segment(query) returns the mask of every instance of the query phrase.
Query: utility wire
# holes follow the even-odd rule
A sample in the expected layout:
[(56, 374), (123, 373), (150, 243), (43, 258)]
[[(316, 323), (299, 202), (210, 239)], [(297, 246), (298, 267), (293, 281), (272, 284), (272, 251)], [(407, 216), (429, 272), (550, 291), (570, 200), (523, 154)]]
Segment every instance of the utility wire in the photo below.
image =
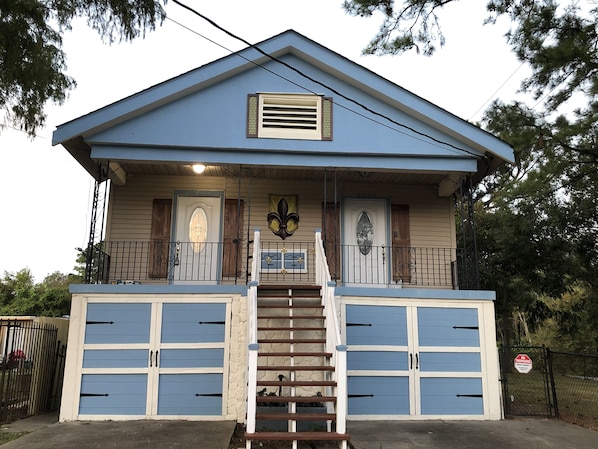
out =
[(478, 112), (492, 100), (496, 95), (506, 84), (521, 68), (525, 63), (526, 62), (521, 62), (521, 63), (512, 73), (494, 92), (476, 111), (472, 114), (468, 120), (470, 120), (475, 116), (476, 116)]
[[(213, 40), (171, 18), (166, 17), (172, 22), (212, 43), (228, 51), (232, 54), (235, 54), (250, 63), (280, 78), (297, 87), (318, 96), (317, 93), (306, 87), (262, 65), (261, 65)], [(365, 119), (396, 132), (400, 133), (416, 140), (429, 143), (428, 141), (399, 130), (387, 124), (366, 115), (339, 103), (335, 103), (337, 107), (340, 107), (357, 115)], [(467, 150), (459, 150), (463, 152)]]
[(345, 95), (333, 88), (323, 83), (304, 73), (298, 69), (283, 61), (269, 54), (253, 44), (227, 30), (209, 18), (190, 7), (177, 0), (173, 0), (174, 3), (196, 15), (209, 23), (213, 26), (231, 37), (240, 41), (249, 47), (254, 49), (264, 56), (282, 65), (314, 83), (319, 85), (348, 101), (355, 104), (370, 113), (383, 118), (396, 125), (438, 143), (452, 148), (460, 152), (466, 153), (479, 158), (479, 154), (473, 152), (436, 138), (397, 121), (383, 114), (373, 110), (361, 103)]

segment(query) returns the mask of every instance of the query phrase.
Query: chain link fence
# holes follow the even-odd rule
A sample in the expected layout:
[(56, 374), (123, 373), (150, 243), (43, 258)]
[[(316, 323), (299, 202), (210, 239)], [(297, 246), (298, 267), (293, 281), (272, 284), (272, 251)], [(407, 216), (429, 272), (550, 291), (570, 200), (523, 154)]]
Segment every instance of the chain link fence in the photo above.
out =
[(554, 381), (555, 395), (557, 399), (558, 417), (565, 421), (598, 431), (598, 354), (582, 354), (563, 352), (549, 351)]

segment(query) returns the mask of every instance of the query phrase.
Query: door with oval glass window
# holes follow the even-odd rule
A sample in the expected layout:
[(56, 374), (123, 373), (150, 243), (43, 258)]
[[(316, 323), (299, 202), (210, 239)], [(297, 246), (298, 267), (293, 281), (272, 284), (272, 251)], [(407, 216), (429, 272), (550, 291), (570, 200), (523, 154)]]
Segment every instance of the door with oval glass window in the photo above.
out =
[(222, 196), (197, 196), (192, 194), (178, 193), (175, 199), (175, 211), (173, 260), (172, 279), (173, 283), (189, 283), (216, 284), (220, 281), (222, 249)]
[(390, 251), (388, 241), (389, 235), (388, 228), (389, 224), (387, 209), (387, 201), (383, 199), (345, 199), (343, 210), (343, 280), (345, 285), (356, 285), (383, 286), (388, 283), (388, 271)]

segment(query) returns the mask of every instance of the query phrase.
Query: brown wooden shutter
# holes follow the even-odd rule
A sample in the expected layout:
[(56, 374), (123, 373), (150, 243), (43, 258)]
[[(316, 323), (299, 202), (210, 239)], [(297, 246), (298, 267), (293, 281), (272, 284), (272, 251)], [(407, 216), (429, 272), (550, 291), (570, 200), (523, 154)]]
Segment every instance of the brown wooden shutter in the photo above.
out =
[(334, 203), (330, 202), (323, 205), (323, 224), (322, 224), (324, 248), (332, 280), (340, 281), (341, 277), (340, 252), (340, 243), (341, 239), (340, 232), (340, 206), (337, 202), (336, 209)]
[(223, 276), (234, 277), (238, 277), (242, 275), (241, 269), (242, 245), (242, 241), (241, 237), (243, 228), (243, 213), (244, 203), (242, 199), (240, 202), (240, 207), (237, 199), (225, 199), (223, 241), (224, 245), (223, 252)]
[(400, 280), (407, 283), (411, 281), (411, 259), (410, 236), (409, 209), (409, 205), (391, 205), (391, 212), (392, 240), (393, 274), (393, 279), (395, 282)]
[(170, 241), (171, 223), (172, 203), (172, 199), (154, 199), (153, 201), (151, 230), (148, 273), (150, 278), (166, 278), (168, 274), (168, 260)]

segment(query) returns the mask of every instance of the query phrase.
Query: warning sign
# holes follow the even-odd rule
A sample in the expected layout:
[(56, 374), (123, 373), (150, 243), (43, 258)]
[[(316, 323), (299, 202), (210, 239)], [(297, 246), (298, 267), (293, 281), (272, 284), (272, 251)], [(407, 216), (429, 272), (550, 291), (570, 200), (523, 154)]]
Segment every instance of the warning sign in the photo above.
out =
[(532, 370), (533, 363), (531, 358), (526, 354), (518, 354), (514, 360), (514, 366), (516, 370), (520, 373), (527, 374)]

